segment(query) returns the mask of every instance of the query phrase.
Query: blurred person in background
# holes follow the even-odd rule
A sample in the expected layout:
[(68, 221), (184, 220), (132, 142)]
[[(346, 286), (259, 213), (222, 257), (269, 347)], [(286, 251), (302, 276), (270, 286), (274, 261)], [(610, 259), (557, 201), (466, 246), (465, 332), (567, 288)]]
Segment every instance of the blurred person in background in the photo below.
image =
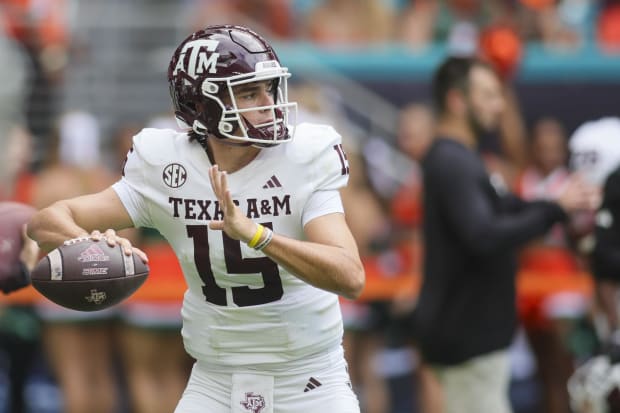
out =
[[(573, 369), (573, 355), (570, 350), (568, 341), (572, 323), (583, 318), (587, 311), (589, 298), (584, 291), (571, 290), (573, 278), (583, 270), (573, 246), (573, 242), (568, 223), (557, 223), (544, 236), (527, 244), (519, 254), (519, 265), (520, 277), (526, 277), (533, 283), (537, 281), (547, 286), (550, 280), (555, 284), (552, 290), (547, 289), (542, 293), (519, 297), (519, 313), (521, 321), (526, 330), (531, 348), (534, 352), (542, 385), (543, 404), (540, 410), (549, 413), (564, 413), (568, 411), (569, 405), (566, 383)], [(562, 125), (555, 118), (542, 118), (535, 123), (532, 129), (530, 145), (530, 164), (522, 171), (517, 182), (517, 194), (525, 200), (531, 201), (535, 200), (554, 199), (562, 192), (570, 177), (568, 166), (568, 139)]]
[(582, 47), (590, 35), (588, 31), (593, 24), (593, 19), (599, 6), (597, 1), (587, 0), (521, 0), (515, 4), (515, 12), (519, 25), (520, 34), (529, 41), (539, 42), (543, 46), (552, 50), (577, 51)]
[(456, 45), (460, 52), (472, 52), (468, 37), (477, 38), (484, 27), (500, 23), (512, 23), (510, 2), (498, 1), (460, 0), (412, 0), (407, 1), (398, 15), (396, 38), (413, 49), (423, 49), (438, 42)]
[(25, 103), (25, 115), (27, 125), (33, 136), (44, 144), (53, 131), (53, 123), (57, 113), (56, 108), (58, 88), (62, 81), (64, 70), (68, 61), (68, 53), (70, 38), (68, 26), (69, 10), (69, 0), (5, 0), (0, 3), (0, 26), (8, 36), (21, 45), (26, 54), (29, 68), (29, 82), (32, 86), (27, 92)]
[(449, 0), (413, 0), (405, 2), (397, 16), (397, 39), (413, 49), (423, 49), (431, 46), (437, 42), (446, 42), (463, 41), (457, 37), (469, 36), (478, 37), (488, 26), (497, 26), (510, 27), (528, 42), (537, 42), (549, 49), (575, 51), (588, 39), (590, 27), (597, 23), (597, 37), (602, 45), (613, 44), (614, 34), (613, 25), (616, 19), (613, 5), (604, 9), (599, 19), (595, 20), (599, 3), (591, 0), (527, 0), (511, 1)]
[[(32, 70), (25, 47), (10, 33), (10, 16), (5, 3), (0, 5), (0, 83), (0, 201), (7, 201), (31, 204), (33, 176), (31, 170), (33, 137), (27, 125), (25, 112), (27, 97), (31, 91), (27, 86), (32, 83)], [(38, 317), (30, 304), (22, 303), (0, 302), (0, 412), (22, 413), (32, 406), (25, 394), (28, 379), (38, 351), (40, 335)]]
[[(111, 413), (120, 407), (115, 372), (114, 345), (114, 322), (117, 315), (115, 308), (90, 313), (71, 310), (59, 306), (42, 297), (36, 307), (43, 322), (42, 343), (54, 376), (61, 389), (65, 413), (83, 413), (90, 412)], [(33, 204), (38, 209), (44, 208), (59, 200), (103, 189), (113, 182), (113, 176), (107, 167), (101, 162), (100, 129), (97, 119), (88, 112), (72, 111), (64, 114), (59, 118), (56, 133), (47, 151), (47, 158), (36, 177), (33, 195)]]
[(446, 413), (460, 412), (501, 413), (512, 411), (508, 398), (509, 372), (508, 348), (512, 340), (516, 324), (515, 292), (516, 249), (526, 242), (545, 233), (555, 223), (565, 220), (567, 211), (592, 208), (594, 197), (591, 188), (576, 178), (572, 179), (556, 201), (522, 201), (491, 180), (476, 150), (481, 134), (498, 128), (505, 102), (501, 83), (495, 71), (488, 65), (474, 58), (450, 57), (439, 66), (433, 78), (433, 97), (438, 112), (436, 137), (423, 162), (424, 180), (424, 226), (425, 246), (423, 282), (415, 312), (415, 331), (424, 361), (431, 365), (442, 387), (444, 409)]
[[(28, 85), (30, 69), (26, 54), (22, 46), (16, 41), (5, 33), (3, 29), (3, 20), (5, 15), (3, 10), (0, 6), (0, 59), (3, 63), (0, 67), (0, 148), (8, 148), (10, 144), (9, 139), (17, 122), (25, 123), (24, 115), (26, 97), (29, 92)], [(6, 164), (12, 160), (7, 157), (7, 152), (3, 150), (0, 154), (0, 199), (6, 198), (8, 190), (4, 187), (14, 182), (9, 174), (14, 171)]]
[(397, 133), (397, 147), (412, 161), (410, 171), (405, 182), (396, 193), (391, 201), (390, 209), (396, 224), (394, 229), (397, 233), (397, 237), (403, 237), (406, 241), (417, 242), (421, 236), (422, 208), (422, 186), (423, 178), (420, 163), (431, 144), (434, 137), (434, 116), (430, 107), (420, 103), (412, 103), (400, 109)]
[[(36, 407), (38, 401), (30, 400), (27, 394), (28, 381), (32, 372), (37, 366), (40, 343), (40, 323), (31, 303), (6, 301), (0, 298), (0, 412), (25, 413)], [(32, 137), (24, 125), (17, 123), (11, 123), (4, 138), (1, 154), (5, 159), (0, 165), (2, 179), (0, 183), (0, 201), (18, 202), (24, 204), (32, 204), (34, 177), (30, 169), (32, 156)], [(22, 259), (31, 271), (38, 260), (38, 249), (33, 248), (30, 240), (26, 236)], [(15, 274), (21, 279), (24, 274)], [(54, 405), (47, 399), (48, 405)]]
[(279, 413), (297, 410), (312, 413), (331, 411), (359, 413), (359, 403), (351, 387), (342, 347), (343, 329), (338, 297), (357, 298), (364, 287), (365, 278), (357, 247), (344, 218), (339, 189), (347, 184), (349, 170), (339, 134), (330, 126), (304, 123), (296, 126), (292, 137), (296, 104), (288, 101), (287, 78), (291, 75), (281, 65), (271, 46), (260, 36), (246, 27), (217, 25), (192, 33), (178, 46), (170, 60), (168, 78), (175, 114), (184, 132), (161, 129), (145, 129), (135, 137), (124, 170), (123, 179), (101, 192), (62, 201), (39, 212), (29, 223), (29, 234), (48, 251), (68, 239), (84, 235), (113, 245), (120, 244), (127, 255), (136, 254), (145, 262), (146, 255), (114, 231), (131, 227), (153, 227), (162, 233), (173, 245), (188, 284), (183, 303), (183, 334), (186, 350), (197, 360), (176, 412), (247, 412)]
[[(409, 270), (413, 275), (422, 277), (422, 267), (423, 237), (422, 233), (423, 211), (423, 177), (420, 165), (434, 139), (435, 127), (435, 121), (433, 111), (428, 105), (421, 103), (411, 103), (402, 108), (400, 112), (397, 133), (397, 147), (413, 161), (411, 170), (406, 181), (396, 193), (390, 204), (391, 214), (393, 222), (393, 237), (399, 251), (404, 248), (405, 256), (410, 256), (411, 264)], [(442, 407), (441, 390), (436, 378), (422, 358), (418, 358), (418, 363), (415, 367), (415, 384), (417, 391), (417, 406), (420, 412), (427, 413), (442, 413)], [(397, 318), (402, 319), (409, 317), (415, 306), (416, 298), (411, 291), (400, 291), (392, 302), (392, 311)], [(401, 322), (398, 327), (403, 328)]]
[(514, 80), (519, 71), (523, 53), (523, 43), (517, 32), (512, 26), (504, 24), (492, 24), (484, 27), (480, 33), (477, 41), (475, 54), (493, 68), (501, 83), (504, 106), (499, 118), (499, 125), (495, 131), (480, 131), (480, 141), (479, 148), (489, 172), (497, 184), (501, 184), (510, 190), (514, 190), (517, 177), (520, 170), (525, 167), (528, 158), (527, 145), (527, 132), (518, 97), (513, 86)]
[(620, 32), (617, 27), (620, 27), (620, 2), (616, 0), (608, 0), (602, 2), (599, 13), (596, 18), (595, 27), (597, 44), (607, 53), (612, 54), (616, 54), (620, 53)]
[(594, 324), (599, 342), (598, 348), (593, 351), (590, 358), (578, 367), (568, 382), (571, 405), (576, 413), (605, 412), (613, 413), (620, 412), (620, 406), (618, 374), (620, 359), (620, 227), (620, 117), (607, 117), (592, 121), (587, 121), (575, 130), (569, 142), (571, 157), (571, 167), (583, 174), (588, 180), (602, 189), (602, 201), (595, 217), (589, 236), (591, 241), (581, 244), (587, 246), (587, 252), (590, 258), (590, 266), (595, 284), (595, 299), (593, 309)]
[[(365, 299), (353, 301), (341, 299), (345, 324), (344, 347), (352, 382), (360, 400), (362, 411), (366, 413), (389, 413), (390, 399), (386, 381), (381, 375), (377, 366), (378, 357), (385, 343), (384, 336), (387, 313), (384, 303), (374, 299)], [(368, 267), (368, 263), (377, 253), (378, 246), (386, 236), (389, 225), (386, 214), (378, 198), (371, 188), (368, 181), (363, 157), (352, 143), (347, 143), (347, 154), (351, 172), (349, 184), (341, 190), (343, 206), (347, 212), (346, 219), (360, 251), (360, 256), (367, 270), (367, 276), (373, 277)]]
[(2, 147), (1, 155), (4, 160), (1, 165), (3, 179), (0, 183), (0, 201), (7, 200), (28, 204), (32, 204), (34, 176), (31, 170), (31, 165), (33, 153), (33, 137), (25, 126), (19, 123), (12, 122), (7, 128), (6, 132), (3, 137), (5, 143)]
[(190, 0), (186, 2), (186, 8), (191, 15), (189, 26), (197, 30), (206, 26), (223, 21), (233, 24), (256, 27), (275, 39), (288, 39), (295, 36), (294, 18), (291, 8), (291, 2), (287, 0)]
[(360, 47), (388, 42), (393, 39), (393, 9), (383, 1), (367, 0), (324, 0), (311, 9), (304, 18), (300, 34), (303, 38), (323, 47)]
[(580, 245), (582, 252), (591, 256), (591, 270), (596, 280), (595, 325), (600, 341), (605, 343), (612, 338), (614, 331), (619, 328), (617, 312), (617, 290), (613, 276), (613, 269), (605, 268), (604, 263), (613, 258), (614, 245), (613, 240), (613, 222), (614, 188), (605, 184), (608, 177), (614, 182), (612, 174), (616, 167), (620, 165), (620, 118), (612, 117), (606, 117), (592, 121), (587, 121), (575, 130), (569, 141), (571, 168), (579, 172), (591, 183), (604, 190), (608, 200), (598, 213), (590, 219), (583, 219), (586, 223), (581, 225), (589, 231), (582, 230), (583, 236)]

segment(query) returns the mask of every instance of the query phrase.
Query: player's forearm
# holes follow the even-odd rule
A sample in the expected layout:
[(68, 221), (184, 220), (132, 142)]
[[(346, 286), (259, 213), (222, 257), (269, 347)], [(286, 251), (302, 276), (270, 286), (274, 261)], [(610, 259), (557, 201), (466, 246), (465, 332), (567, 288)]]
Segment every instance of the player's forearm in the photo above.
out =
[(88, 235), (87, 231), (76, 224), (70, 209), (64, 202), (57, 202), (51, 206), (40, 211), (32, 218), (28, 225), (28, 236), (37, 242), (40, 248), (46, 252), (50, 251), (69, 239)]
[(365, 274), (362, 264), (350, 252), (343, 248), (301, 241), (274, 234), (272, 241), (262, 250), (265, 254), (299, 278), (316, 287), (336, 293), (350, 299), (355, 299), (360, 295), (365, 283)]

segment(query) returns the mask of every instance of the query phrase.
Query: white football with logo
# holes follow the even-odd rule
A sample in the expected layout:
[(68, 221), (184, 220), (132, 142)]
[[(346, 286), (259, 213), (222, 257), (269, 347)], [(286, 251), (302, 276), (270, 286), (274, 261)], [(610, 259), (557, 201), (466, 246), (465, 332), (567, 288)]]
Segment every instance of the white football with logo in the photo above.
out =
[(50, 300), (64, 307), (81, 311), (94, 311), (104, 309), (121, 302), (132, 294), (142, 285), (149, 273), (149, 267), (135, 254), (128, 256), (124, 254), (120, 246), (110, 247), (105, 240), (97, 241), (87, 238), (78, 238), (67, 242), (52, 251), (40, 260), (31, 275), (33, 287)]

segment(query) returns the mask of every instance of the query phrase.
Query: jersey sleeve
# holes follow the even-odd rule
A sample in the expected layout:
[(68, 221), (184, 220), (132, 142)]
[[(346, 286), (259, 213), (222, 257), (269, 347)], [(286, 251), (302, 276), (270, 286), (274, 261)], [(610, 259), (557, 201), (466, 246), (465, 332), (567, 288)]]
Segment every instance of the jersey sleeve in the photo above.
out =
[(304, 226), (313, 219), (321, 216), (333, 213), (344, 213), (344, 209), (342, 203), (339, 191), (335, 190), (330, 190), (328, 191), (317, 191), (312, 193), (304, 208), (302, 215), (302, 225)]
[[(143, 191), (147, 184), (146, 180), (143, 173), (144, 161), (137, 151), (132, 147), (128, 152), (122, 173), (122, 178), (111, 186), (116, 192), (131, 218), (135, 227), (151, 227), (151, 222), (150, 215), (148, 212), (148, 205)], [(134, 140), (134, 146), (137, 141)]]
[(309, 185), (309, 195), (303, 207), (302, 222), (304, 226), (313, 219), (327, 214), (344, 212), (340, 197), (339, 190), (347, 185), (349, 176), (349, 165), (346, 153), (343, 148), (341, 135), (331, 126), (322, 124), (301, 123), (297, 128), (294, 141), (287, 146), (286, 152), (288, 157), (299, 171), (304, 171), (303, 178), (303, 186)]
[(343, 147), (341, 137), (331, 126), (324, 129), (324, 134), (321, 138), (320, 149), (312, 162), (313, 179), (315, 186), (315, 191), (337, 190), (346, 186), (349, 178), (349, 165), (346, 153)]

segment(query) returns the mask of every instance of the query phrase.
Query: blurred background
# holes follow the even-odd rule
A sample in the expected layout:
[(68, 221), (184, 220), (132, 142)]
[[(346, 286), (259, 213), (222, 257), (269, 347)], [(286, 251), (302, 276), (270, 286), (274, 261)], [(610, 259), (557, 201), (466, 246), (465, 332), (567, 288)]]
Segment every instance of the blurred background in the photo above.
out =
[[(346, 324), (345, 347), (353, 382), (365, 413), (433, 413), (434, 384), (417, 356), (408, 322), (420, 281), (421, 180), (418, 164), (433, 136), (433, 111), (429, 105), (431, 72), (448, 54), (479, 55), (490, 61), (503, 80), (510, 104), (499, 135), (485, 137), (480, 148), (488, 167), (511, 190), (527, 198), (543, 197), (558, 182), (546, 179), (568, 168), (567, 142), (574, 130), (585, 121), (620, 115), (620, 0), (31, 0), (0, 0), (0, 199), (24, 202), (42, 208), (56, 200), (102, 189), (119, 178), (120, 169), (133, 135), (143, 127), (174, 127), (166, 77), (168, 62), (176, 45), (190, 33), (208, 24), (245, 24), (268, 39), (293, 75), (290, 99), (300, 102), (299, 121), (330, 122), (342, 134), (351, 165), (351, 183), (343, 193), (347, 218), (361, 249), (369, 281), (360, 301), (342, 301)], [(31, 289), (0, 297), (0, 412), (170, 412), (179, 397), (192, 364), (181, 348), (179, 308), (184, 282), (171, 251), (157, 234), (136, 230), (129, 235), (151, 256), (152, 277), (128, 302), (104, 314), (79, 314), (52, 306)], [(518, 281), (521, 326), (514, 342), (511, 395), (515, 412), (569, 413), (565, 379), (597, 346), (591, 326), (592, 284), (584, 254), (587, 250), (589, 216), (573, 217), (571, 228), (556, 228), (523, 251)]]

